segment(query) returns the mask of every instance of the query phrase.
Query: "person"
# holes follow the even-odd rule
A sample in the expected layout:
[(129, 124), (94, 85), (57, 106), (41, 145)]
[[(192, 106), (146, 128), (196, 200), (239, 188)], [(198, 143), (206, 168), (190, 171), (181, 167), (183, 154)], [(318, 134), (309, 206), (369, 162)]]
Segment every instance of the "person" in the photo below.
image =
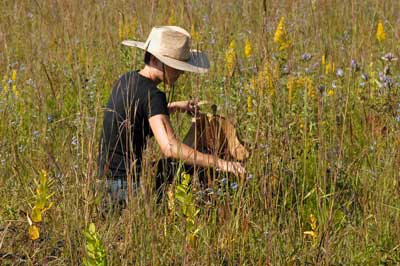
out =
[[(157, 86), (161, 81), (171, 87), (184, 72), (205, 73), (209, 68), (209, 63), (206, 55), (202, 52), (190, 49), (191, 36), (187, 31), (176, 26), (153, 27), (145, 43), (126, 39), (122, 44), (139, 48), (145, 51), (145, 67), (139, 71), (133, 71), (123, 74), (115, 84), (104, 112), (103, 126), (99, 148), (99, 168), (101, 176), (106, 176), (109, 184), (111, 194), (120, 202), (127, 198), (127, 179), (131, 177), (136, 189), (139, 184), (139, 179), (141, 168), (142, 153), (146, 146), (147, 139), (153, 136), (158, 144), (163, 155), (168, 158), (185, 162), (185, 164), (194, 165), (207, 168), (215, 168), (237, 175), (242, 175), (246, 172), (244, 166), (238, 162), (226, 161), (195, 150), (179, 141), (176, 137), (170, 122), (169, 115), (175, 112), (183, 112), (194, 113), (198, 108), (197, 102), (191, 100), (168, 103), (164, 92), (160, 91)], [(157, 187), (161, 185), (158, 180)]]

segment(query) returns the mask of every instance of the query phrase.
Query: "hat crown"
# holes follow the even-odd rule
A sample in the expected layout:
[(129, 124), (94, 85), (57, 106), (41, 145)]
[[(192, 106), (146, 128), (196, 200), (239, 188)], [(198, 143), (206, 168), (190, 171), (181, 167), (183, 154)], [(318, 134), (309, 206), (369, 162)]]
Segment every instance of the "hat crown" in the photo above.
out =
[(150, 53), (154, 52), (158, 54), (178, 60), (183, 61), (189, 60), (190, 56), (190, 52), (191, 38), (189, 33), (185, 30), (179, 27), (175, 26), (163, 26), (161, 27), (154, 27), (149, 35), (145, 45)]

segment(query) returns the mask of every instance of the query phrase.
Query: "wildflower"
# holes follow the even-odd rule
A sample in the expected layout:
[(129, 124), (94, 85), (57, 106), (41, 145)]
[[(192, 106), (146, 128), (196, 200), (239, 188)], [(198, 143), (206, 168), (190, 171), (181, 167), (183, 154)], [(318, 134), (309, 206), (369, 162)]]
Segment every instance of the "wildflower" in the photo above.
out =
[(316, 244), (317, 236), (318, 238), (317, 227), (317, 221), (314, 215), (312, 214), (310, 214), (309, 219), (310, 219), (309, 223), (310, 223), (311, 230), (310, 231), (306, 231), (303, 233), (306, 237), (306, 235), (310, 235), (313, 239), (314, 244)]
[(230, 43), (228, 48), (225, 54), (225, 65), (227, 70), (229, 74), (232, 74), (236, 63), (236, 56), (235, 51), (236, 45), (234, 40), (233, 39)]
[(249, 58), (252, 54), (252, 49), (251, 42), (247, 39), (245, 43), (245, 47), (244, 52), (246, 58)]
[(386, 54), (382, 57), (380, 58), (385, 61), (389, 61), (389, 62), (398, 60), (397, 56), (396, 58), (392, 53), (388, 53)]
[(307, 53), (304, 53), (303, 55), (302, 53), (301, 60), (305, 61), (309, 61), (312, 57), (313, 56)]
[(284, 17), (281, 17), (275, 32), (273, 41), (278, 44), (279, 44), (279, 50), (282, 50), (280, 51), (287, 49), (291, 44), (291, 43), (288, 39), (287, 33), (285, 27), (284, 21)]
[(231, 187), (232, 190), (236, 190), (238, 188), (238, 184), (235, 182), (233, 182), (230, 187)]
[(248, 96), (247, 99), (247, 109), (248, 113), (252, 113), (253, 111), (252, 97), (250, 96)]
[(17, 89), (16, 85), (14, 84), (12, 87), (12, 89), (15, 95), (18, 96), (20, 95), (18, 90)]
[(329, 89), (328, 91), (328, 95), (331, 96), (335, 95), (334, 94), (334, 90), (333, 89)]
[(28, 234), (31, 240), (35, 240), (39, 239), (39, 235), (40, 236), (38, 227), (35, 225), (30, 225), (28, 230)]
[(17, 72), (18, 71), (14, 70), (12, 72), (12, 78), (11, 76), (12, 81), (16, 81), (17, 77)]
[(343, 69), (339, 68), (336, 70), (336, 76), (341, 78), (342, 77), (344, 76), (344, 72)]
[(378, 24), (376, 33), (376, 37), (378, 41), (378, 42), (382, 42), (386, 39), (386, 35), (382, 21), (379, 21)]
[(324, 65), (326, 64), (326, 57), (324, 53), (321, 58), (321, 64)]
[(335, 64), (333, 63), (329, 63), (325, 65), (325, 74), (328, 75), (329, 73), (333, 73), (335, 70)]
[(398, 115), (395, 119), (396, 121), (400, 123), (400, 115)]

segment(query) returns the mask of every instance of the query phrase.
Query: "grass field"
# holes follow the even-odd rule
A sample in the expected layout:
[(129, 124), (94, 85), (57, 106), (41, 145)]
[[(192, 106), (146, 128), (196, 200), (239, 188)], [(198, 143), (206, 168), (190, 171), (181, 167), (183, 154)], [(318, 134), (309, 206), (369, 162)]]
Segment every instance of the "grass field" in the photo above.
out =
[[(118, 1), (2, 0), (0, 7), (0, 265), (81, 265), (84, 261), (89, 265), (202, 265), (400, 265), (400, 67), (400, 1), (358, 0), (345, 1), (313, 0), (296, 1), (160, 0)], [(122, 73), (143, 67), (143, 52), (119, 44), (124, 39), (145, 40), (153, 25), (181, 25), (193, 35), (193, 46), (206, 52), (212, 65), (209, 74), (199, 76), (187, 74), (180, 78), (172, 96), (170, 88), (160, 87), (176, 100), (196, 98), (216, 103), (220, 113), (236, 120), (242, 139), (250, 146), (251, 154), (245, 165), (252, 178), (233, 178), (226, 184), (219, 179), (205, 192), (195, 185), (173, 184), (168, 197), (158, 204), (151, 190), (155, 170), (150, 163), (161, 156), (155, 141), (151, 139), (145, 158), (141, 190), (122, 213), (103, 214), (102, 200), (105, 196), (104, 180), (97, 176), (97, 152), (103, 109), (115, 81)], [(171, 118), (177, 134), (183, 137), (191, 120), (186, 114)]]

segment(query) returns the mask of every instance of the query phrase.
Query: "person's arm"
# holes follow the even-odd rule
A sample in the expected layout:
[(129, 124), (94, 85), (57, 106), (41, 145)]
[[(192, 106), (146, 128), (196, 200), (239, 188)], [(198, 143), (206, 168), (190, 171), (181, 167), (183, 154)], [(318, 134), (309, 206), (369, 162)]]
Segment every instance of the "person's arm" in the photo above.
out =
[(198, 101), (194, 100), (187, 100), (183, 101), (178, 101), (172, 102), (168, 104), (168, 109), (169, 113), (182, 112), (187, 112), (191, 114), (193, 114), (197, 111), (199, 110)]
[(160, 114), (161, 115), (156, 115), (149, 118), (149, 123), (156, 140), (159, 145), (161, 150), (166, 157), (168, 157), (182, 160), (189, 164), (193, 165), (195, 164), (202, 167), (215, 167), (227, 172), (241, 175), (245, 175), (245, 169), (241, 163), (228, 161), (220, 159), (212, 155), (205, 154), (198, 151), (196, 151), (189, 146), (177, 140), (174, 133), (168, 116)]

